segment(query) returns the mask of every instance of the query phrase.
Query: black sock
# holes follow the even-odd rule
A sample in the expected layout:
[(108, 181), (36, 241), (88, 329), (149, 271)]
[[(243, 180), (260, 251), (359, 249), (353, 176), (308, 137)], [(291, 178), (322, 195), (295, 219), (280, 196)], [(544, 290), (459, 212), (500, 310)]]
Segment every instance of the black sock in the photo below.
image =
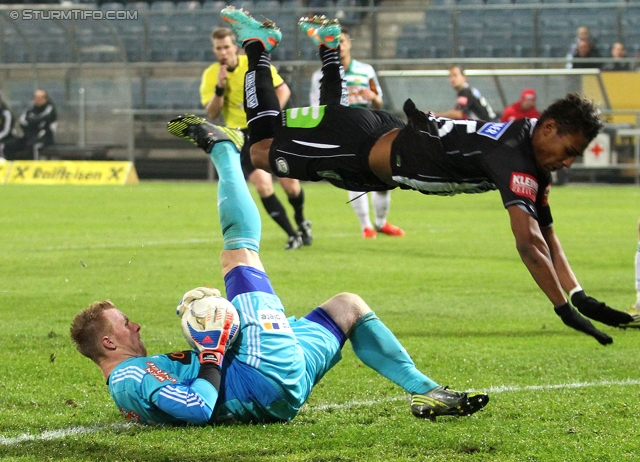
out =
[(332, 50), (322, 45), (319, 48), (319, 54), (322, 61), (322, 70), (323, 76), (321, 80), (320, 95), (320, 105), (335, 105), (339, 104), (348, 106), (348, 93), (346, 89), (346, 82), (344, 79), (344, 70), (340, 62), (340, 48)]
[(300, 226), (301, 223), (305, 221), (304, 212), (304, 190), (301, 188), (300, 193), (297, 197), (288, 197), (289, 202), (294, 209), (294, 218), (297, 225)]
[(248, 70), (245, 76), (245, 84), (244, 105), (248, 123), (251, 145), (264, 139), (273, 138), (275, 132), (276, 120), (280, 112), (280, 106), (273, 83), (271, 72), (270, 55), (259, 41), (247, 43), (245, 49), (248, 59)]
[(289, 220), (283, 205), (274, 193), (270, 196), (265, 198), (261, 198), (263, 205), (268, 213), (275, 222), (286, 232), (288, 236), (297, 236), (297, 233), (292, 226)]

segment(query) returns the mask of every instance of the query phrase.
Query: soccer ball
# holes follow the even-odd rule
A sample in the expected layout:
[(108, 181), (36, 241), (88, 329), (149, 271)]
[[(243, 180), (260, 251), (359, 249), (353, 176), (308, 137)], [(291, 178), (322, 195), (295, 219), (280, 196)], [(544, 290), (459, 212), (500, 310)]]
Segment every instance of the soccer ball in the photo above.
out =
[(233, 320), (227, 344), (227, 349), (235, 341), (239, 333), (240, 321), (238, 313), (235, 307), (226, 299), (218, 295), (207, 295), (192, 301), (182, 307), (184, 312), (182, 325), (183, 335), (191, 347), (195, 349), (201, 349), (193, 339), (197, 340), (202, 345), (206, 345), (208, 340), (216, 345), (221, 334), (224, 321), (224, 317), (228, 312), (233, 316)]

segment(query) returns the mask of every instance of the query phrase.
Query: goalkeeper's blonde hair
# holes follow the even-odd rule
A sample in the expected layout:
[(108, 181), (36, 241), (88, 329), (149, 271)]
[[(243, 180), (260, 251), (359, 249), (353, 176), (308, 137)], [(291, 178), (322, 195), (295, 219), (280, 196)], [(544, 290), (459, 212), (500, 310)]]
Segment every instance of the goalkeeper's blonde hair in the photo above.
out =
[(70, 330), (71, 337), (75, 343), (78, 350), (81, 354), (89, 358), (98, 364), (101, 359), (105, 357), (104, 351), (101, 347), (101, 339), (103, 335), (110, 333), (111, 329), (110, 323), (102, 313), (109, 309), (116, 309), (115, 305), (109, 300), (95, 301), (88, 307), (76, 315), (72, 323)]

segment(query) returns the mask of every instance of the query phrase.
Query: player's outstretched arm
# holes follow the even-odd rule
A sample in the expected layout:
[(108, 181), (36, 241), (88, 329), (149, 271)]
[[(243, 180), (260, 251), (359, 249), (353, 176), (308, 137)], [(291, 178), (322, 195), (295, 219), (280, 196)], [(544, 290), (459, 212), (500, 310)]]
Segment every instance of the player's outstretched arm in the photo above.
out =
[[(568, 326), (592, 336), (603, 345), (609, 344), (613, 341), (608, 335), (597, 330), (594, 326), (571, 307), (564, 295), (559, 276), (556, 271), (550, 249), (536, 220), (526, 212), (517, 206), (510, 206), (508, 210), (511, 221), (511, 226), (516, 242), (516, 247), (523, 262), (538, 285), (553, 304), (555, 312), (562, 320)], [(568, 274), (562, 274), (563, 279), (568, 278)]]
[(542, 234), (549, 247), (555, 271), (558, 276), (561, 285), (565, 293), (569, 294), (572, 303), (582, 315), (610, 326), (617, 327), (632, 323), (634, 320), (630, 314), (616, 310), (599, 301), (592, 297), (587, 296), (579, 284), (577, 279), (570, 266), (559, 240), (552, 227), (542, 229)]

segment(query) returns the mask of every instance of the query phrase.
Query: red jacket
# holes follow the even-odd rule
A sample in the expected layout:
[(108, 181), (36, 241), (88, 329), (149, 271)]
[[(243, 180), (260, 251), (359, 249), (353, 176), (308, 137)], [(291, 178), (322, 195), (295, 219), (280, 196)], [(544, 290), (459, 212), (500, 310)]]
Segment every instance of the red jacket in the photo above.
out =
[(507, 107), (504, 111), (501, 120), (502, 122), (506, 122), (518, 119), (525, 118), (539, 118), (540, 114), (536, 108), (534, 107), (524, 112), (521, 108), (521, 101), (519, 101)]

